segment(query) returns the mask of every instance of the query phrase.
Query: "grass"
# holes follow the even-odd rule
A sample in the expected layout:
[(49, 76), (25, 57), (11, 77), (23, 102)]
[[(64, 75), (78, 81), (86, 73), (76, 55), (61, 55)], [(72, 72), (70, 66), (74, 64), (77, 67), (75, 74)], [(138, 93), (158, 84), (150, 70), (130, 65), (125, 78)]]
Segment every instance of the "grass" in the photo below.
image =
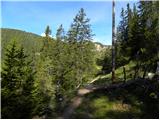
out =
[[(84, 96), (84, 99), (82, 103), (74, 112), (71, 117), (71, 118), (78, 119), (84, 119), (82, 118), (89, 119), (138, 119), (136, 118), (143, 119), (154, 119), (159, 117), (159, 110), (158, 106), (159, 102), (159, 86), (158, 80), (153, 80), (151, 81), (139, 79), (138, 82), (135, 82), (123, 88), (118, 88), (110, 90), (103, 89), (99, 90), (97, 90)], [(106, 75), (101, 75), (96, 78), (92, 81), (92, 84), (98, 85), (111, 84), (111, 73)], [(126, 71), (127, 81), (133, 78), (134, 72), (135, 63), (131, 61), (129, 64), (125, 65)], [(116, 82), (123, 81), (123, 67), (120, 67), (115, 71), (116, 75)], [(141, 77), (143, 73), (144, 72), (140, 70), (138, 74), (139, 74)]]
[(82, 104), (75, 112), (72, 117), (73, 118), (87, 118), (104, 119), (102, 118), (108, 119), (115, 118), (113, 119), (120, 118), (138, 118), (138, 117), (140, 113), (141, 112), (139, 108), (134, 107), (129, 104), (122, 104), (122, 99), (116, 99), (115, 96), (116, 98), (118, 94), (115, 94), (110, 96), (106, 96), (106, 94), (102, 94), (101, 95), (102, 91), (100, 91), (87, 95)]
[[(110, 74), (103, 75), (99, 75), (93, 82), (93, 84), (99, 85), (104, 84), (110, 84), (111, 82), (112, 73), (108, 73)], [(127, 81), (133, 78), (134, 74), (134, 67), (137, 65), (132, 61), (130, 61), (130, 63), (125, 65), (126, 73), (126, 81)], [(124, 79), (123, 67), (124, 66), (120, 67), (115, 70), (115, 74), (116, 78), (115, 82), (123, 81)], [(144, 71), (139, 71), (139, 75), (142, 76), (143, 72)]]
[[(123, 88), (112, 89), (108, 90), (104, 89), (98, 90), (94, 92), (88, 94), (84, 96), (84, 99), (82, 103), (75, 111), (72, 115), (71, 118), (78, 119), (84, 119), (82, 118), (89, 119), (93, 119), (91, 118), (98, 119), (123, 119), (127, 118), (130, 119), (135, 118), (133, 119), (141, 118), (145, 118), (143, 119), (150, 118), (158, 118), (158, 97), (153, 97), (151, 94), (154, 93), (158, 96), (158, 93), (155, 92), (158, 90), (158, 86), (157, 81), (147, 81), (147, 85), (143, 80), (132, 84)], [(147, 92), (145, 88), (149, 88)]]

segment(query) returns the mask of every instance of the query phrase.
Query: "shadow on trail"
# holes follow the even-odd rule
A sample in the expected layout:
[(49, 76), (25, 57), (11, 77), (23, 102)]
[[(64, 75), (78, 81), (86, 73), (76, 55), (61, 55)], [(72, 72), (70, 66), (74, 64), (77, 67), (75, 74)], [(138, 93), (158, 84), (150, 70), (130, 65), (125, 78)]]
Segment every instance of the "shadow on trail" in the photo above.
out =
[(112, 118), (116, 118), (114, 119), (121, 118), (158, 118), (159, 108), (158, 109), (159, 99), (158, 93), (159, 88), (158, 84), (158, 80), (152, 80), (152, 81), (141, 79), (137, 79), (139, 80), (131, 80), (125, 83), (126, 84), (120, 83), (112, 85), (104, 85), (98, 86), (94, 85), (84, 86), (86, 87), (81, 89), (76, 93), (78, 93), (76, 97), (73, 100), (71, 104), (68, 108), (64, 110), (63, 117), (61, 118)]

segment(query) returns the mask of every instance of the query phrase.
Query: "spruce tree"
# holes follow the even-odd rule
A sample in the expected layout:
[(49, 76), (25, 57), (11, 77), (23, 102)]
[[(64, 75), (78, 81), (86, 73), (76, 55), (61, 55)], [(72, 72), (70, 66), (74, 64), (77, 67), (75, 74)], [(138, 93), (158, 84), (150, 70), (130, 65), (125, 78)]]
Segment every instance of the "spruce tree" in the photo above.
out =
[(49, 36), (51, 35), (51, 31), (49, 26), (48, 25), (45, 31), (46, 36), (43, 38), (43, 42), (44, 42), (43, 46), (39, 54), (35, 56), (35, 62), (36, 60), (35, 66), (36, 66), (35, 68), (37, 72), (36, 73), (36, 79), (34, 84), (36, 89), (35, 89), (34, 93), (34, 97), (36, 100), (36, 106), (34, 110), (34, 114), (44, 118), (49, 118), (55, 115), (53, 113), (55, 106), (55, 87), (53, 73), (54, 75), (52, 59), (54, 58), (53, 52), (54, 48), (53, 39)]
[(60, 41), (64, 40), (65, 37), (64, 32), (63, 25), (61, 24), (57, 30), (56, 37), (57, 40), (62, 40)]
[(51, 30), (48, 24), (45, 31), (46, 38), (47, 36), (48, 38), (50, 34), (51, 36)]
[(130, 7), (129, 3), (127, 4), (127, 8), (125, 11), (122, 7), (121, 14), (121, 20), (118, 26), (117, 31), (116, 49), (116, 62), (117, 66), (120, 66), (122, 62), (122, 65), (126, 64), (128, 61), (130, 57), (129, 55), (130, 53), (130, 47), (128, 46), (129, 40), (129, 33), (130, 25), (130, 21), (132, 18), (132, 11)]
[(45, 37), (43, 37), (43, 44), (42, 48), (40, 52), (41, 52), (45, 55), (48, 56), (52, 56), (51, 53), (53, 46), (53, 40), (52, 42), (53, 38), (51, 37), (51, 33), (52, 33), (50, 28), (48, 25), (45, 30)]
[(15, 41), (11, 46), (11, 48), (8, 48), (6, 53), (5, 64), (4, 68), (2, 70), (2, 118), (31, 118), (32, 116), (32, 112), (34, 105), (34, 100), (32, 96), (32, 92), (34, 88), (33, 86), (34, 78), (34, 73), (31, 66), (30, 62), (27, 62), (27, 57), (24, 53), (24, 50), (22, 46), (19, 50), (17, 47)]
[(56, 89), (55, 93), (56, 101), (56, 108), (57, 114), (61, 112), (62, 112), (63, 108), (63, 104), (65, 103), (65, 99), (64, 98), (66, 94), (66, 92), (64, 89), (65, 80), (64, 77), (66, 69), (68, 64), (66, 62), (69, 60), (66, 57), (67, 55), (65, 47), (65, 42), (64, 44), (65, 38), (63, 26), (62, 23), (57, 30), (56, 36), (56, 40), (54, 45), (53, 56), (54, 56), (52, 60), (53, 61), (55, 74), (54, 74)]
[(77, 88), (83, 83), (82, 79), (86, 72), (90, 73), (91, 67), (93, 67), (93, 57), (92, 55), (94, 54), (92, 50), (93, 49), (93, 45), (90, 41), (92, 40), (92, 36), (93, 36), (90, 26), (88, 17), (87, 19), (83, 8), (81, 8), (79, 12), (74, 19), (73, 23), (72, 23), (70, 28), (68, 32), (68, 38), (67, 38), (70, 48), (70, 53), (69, 51), (72, 60), (75, 78), (76, 76), (76, 82), (75, 84)]
[(36, 101), (36, 105), (34, 109), (34, 115), (38, 115), (40, 117), (46, 118), (50, 118), (54, 116), (55, 115), (53, 111), (54, 111), (55, 105), (55, 84), (53, 82), (53, 67), (51, 58), (50, 58), (42, 53), (41, 54), (36, 56), (35, 61), (36, 59), (36, 65), (35, 63), (36, 68), (35, 68), (37, 72), (36, 71), (35, 77), (35, 81), (34, 83), (35, 89), (33, 93), (34, 93), (34, 97)]
[[(155, 71), (156, 69), (158, 58), (158, 42), (159, 44), (158, 37), (159, 36), (158, 29), (158, 20), (159, 20), (158, 16), (159, 16), (158, 11), (159, 7), (157, 3), (159, 3), (156, 1), (142, 1), (138, 2), (138, 10), (137, 8), (134, 4), (133, 9), (132, 11), (129, 6), (128, 4), (127, 6), (127, 10), (126, 10), (124, 19), (120, 22), (120, 26), (118, 28), (118, 34), (117, 38), (119, 39), (122, 53), (126, 53), (122, 55), (129, 57), (131, 61), (132, 60), (135, 61), (137, 65), (136, 66), (137, 71), (137, 72), (134, 73), (138, 73), (137, 69), (141, 69), (140, 68), (145, 71), (144, 72), (143, 78), (144, 78), (147, 71)], [(123, 24), (121, 23), (125, 23), (125, 25)], [(125, 28), (124, 30), (121, 28)], [(137, 75), (135, 74), (135, 78)], [(125, 31), (127, 32), (122, 32)]]
[(131, 58), (129, 59), (136, 59), (136, 57), (140, 48), (142, 47), (144, 43), (143, 42), (141, 39), (142, 39), (140, 35), (139, 18), (138, 13), (135, 5), (134, 5), (133, 9), (132, 20), (131, 18), (129, 22), (128, 37), (128, 42), (127, 46), (130, 50), (129, 53), (130, 51), (129, 55)]
[(158, 9), (159, 11), (159, 6), (158, 1), (140, 1), (138, 6), (139, 10), (140, 24), (140, 31), (142, 39), (141, 40), (143, 43), (143, 47), (140, 48), (141, 57), (139, 58), (141, 59), (143, 63), (147, 63), (148, 64), (147, 66), (154, 71), (155, 71), (157, 64), (156, 66), (158, 59), (158, 49), (159, 37), (158, 39), (159, 34), (158, 29), (159, 25), (158, 24), (159, 18), (159, 14)]

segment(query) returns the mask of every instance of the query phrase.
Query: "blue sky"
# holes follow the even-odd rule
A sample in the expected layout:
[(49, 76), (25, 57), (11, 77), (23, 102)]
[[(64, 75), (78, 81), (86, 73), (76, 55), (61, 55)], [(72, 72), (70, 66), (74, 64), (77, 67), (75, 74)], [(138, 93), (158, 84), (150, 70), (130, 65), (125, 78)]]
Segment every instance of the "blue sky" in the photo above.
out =
[[(56, 32), (57, 29), (60, 24), (63, 24), (63, 26), (66, 32), (67, 32), (73, 20), (73, 19), (78, 12), (80, 8), (84, 8), (88, 18), (90, 18), (90, 22), (92, 31), (95, 36), (93, 37), (94, 41), (97, 41), (107, 45), (111, 44), (112, 36), (112, 1), (59, 1), (15, 1), (11, 0), (5, 1), (3, 0), (1, 4), (2, 18), (2, 28), (11, 28), (23, 30), (29, 32), (35, 33), (41, 35), (44, 31), (47, 25), (51, 26), (52, 31), (52, 35), (55, 36)], [(134, 1), (116, 1), (116, 27), (118, 24), (120, 19), (120, 15), (121, 9), (122, 7), (126, 8), (126, 4), (129, 2), (132, 8)]]

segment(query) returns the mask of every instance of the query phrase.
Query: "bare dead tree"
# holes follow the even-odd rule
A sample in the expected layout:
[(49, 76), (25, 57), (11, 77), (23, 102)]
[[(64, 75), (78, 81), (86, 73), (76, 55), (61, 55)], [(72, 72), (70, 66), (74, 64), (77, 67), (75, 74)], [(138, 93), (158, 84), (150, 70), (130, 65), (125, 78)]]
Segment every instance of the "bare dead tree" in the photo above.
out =
[(112, 83), (114, 83), (115, 79), (115, 2), (116, 1), (112, 0)]

